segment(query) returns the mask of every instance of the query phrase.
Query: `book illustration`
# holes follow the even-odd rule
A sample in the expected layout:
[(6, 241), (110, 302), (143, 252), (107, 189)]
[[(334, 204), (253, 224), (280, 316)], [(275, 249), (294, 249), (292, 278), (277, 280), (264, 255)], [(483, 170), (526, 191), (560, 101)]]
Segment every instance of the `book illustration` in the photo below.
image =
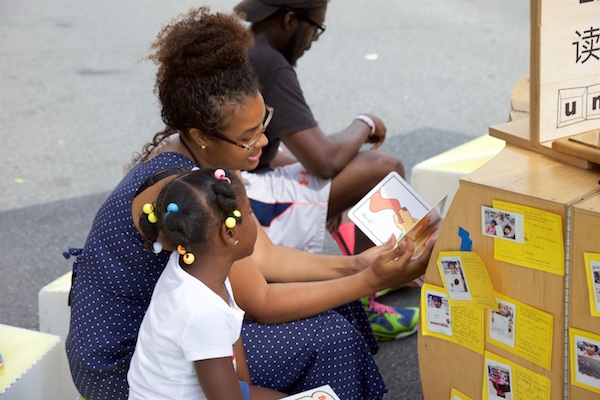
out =
[(374, 213), (376, 213), (385, 210), (392, 210), (394, 214), (393, 215), (394, 222), (397, 228), (399, 229), (401, 237), (417, 223), (418, 219), (414, 218), (406, 207), (402, 207), (398, 199), (390, 198), (384, 198), (382, 194), (382, 189), (378, 189), (369, 200), (369, 210)]
[(340, 400), (336, 393), (333, 390), (330, 385), (325, 385), (312, 389), (307, 390), (300, 393), (283, 398), (280, 400)]
[(360, 200), (349, 212), (349, 217), (364, 234), (377, 246), (387, 242), (393, 236), (399, 240), (418, 226), (420, 226), (411, 234), (413, 239), (425, 234), (431, 226), (435, 226), (438, 210), (428, 217), (430, 208), (426, 201), (396, 172), (391, 172)]
[(444, 196), (434, 207), (430, 209), (426, 215), (415, 223), (411, 229), (405, 235), (413, 239), (415, 247), (413, 258), (419, 257), (425, 249), (425, 244), (430, 240), (435, 240), (439, 233), (443, 220), (443, 212), (447, 196)]

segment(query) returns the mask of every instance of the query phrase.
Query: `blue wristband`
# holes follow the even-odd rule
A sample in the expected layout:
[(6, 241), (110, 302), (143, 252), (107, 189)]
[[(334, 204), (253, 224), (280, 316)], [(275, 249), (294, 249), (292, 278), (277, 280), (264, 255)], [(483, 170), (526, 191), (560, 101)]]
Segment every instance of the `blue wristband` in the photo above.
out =
[(250, 398), (250, 389), (248, 383), (247, 383), (244, 381), (239, 381), (239, 382), (242, 392), (244, 400), (249, 400)]

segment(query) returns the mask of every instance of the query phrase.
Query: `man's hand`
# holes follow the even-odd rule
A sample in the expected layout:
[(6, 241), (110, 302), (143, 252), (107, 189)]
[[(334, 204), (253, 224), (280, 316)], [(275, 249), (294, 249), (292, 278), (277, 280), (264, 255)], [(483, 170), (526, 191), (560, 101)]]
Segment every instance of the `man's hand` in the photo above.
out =
[(383, 143), (386, 137), (387, 129), (383, 121), (379, 117), (369, 114), (364, 114), (372, 119), (375, 124), (375, 132), (368, 136), (365, 143), (372, 143), (373, 145), (370, 150), (374, 150), (380, 147)]

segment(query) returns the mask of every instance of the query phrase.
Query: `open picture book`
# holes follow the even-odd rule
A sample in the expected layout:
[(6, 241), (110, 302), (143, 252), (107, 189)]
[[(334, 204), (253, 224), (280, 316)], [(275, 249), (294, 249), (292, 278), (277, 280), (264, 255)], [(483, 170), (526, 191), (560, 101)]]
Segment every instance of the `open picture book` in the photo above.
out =
[(437, 238), (443, 219), (443, 213), (447, 196), (443, 197), (435, 206), (430, 207), (424, 199), (396, 172), (391, 172), (381, 181), (349, 211), (349, 217), (362, 232), (376, 245), (380, 245), (389, 241), (390, 237), (394, 235), (397, 241), (407, 236), (413, 239), (415, 244), (415, 251), (413, 258), (418, 257), (423, 251), (428, 240)]
[(330, 385), (324, 385), (319, 387), (301, 392), (294, 395), (283, 398), (280, 400), (340, 400), (336, 393), (333, 390)]

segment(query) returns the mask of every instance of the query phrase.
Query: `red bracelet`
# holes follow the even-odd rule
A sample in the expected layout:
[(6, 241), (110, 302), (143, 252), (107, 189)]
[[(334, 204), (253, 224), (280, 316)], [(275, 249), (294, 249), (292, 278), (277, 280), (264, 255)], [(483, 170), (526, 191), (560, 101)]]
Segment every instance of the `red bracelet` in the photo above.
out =
[(373, 119), (366, 115), (362, 114), (355, 117), (355, 120), (359, 120), (362, 121), (368, 125), (371, 131), (369, 135), (369, 137), (373, 135), (374, 134), (376, 130), (376, 126), (374, 121), (373, 120)]

